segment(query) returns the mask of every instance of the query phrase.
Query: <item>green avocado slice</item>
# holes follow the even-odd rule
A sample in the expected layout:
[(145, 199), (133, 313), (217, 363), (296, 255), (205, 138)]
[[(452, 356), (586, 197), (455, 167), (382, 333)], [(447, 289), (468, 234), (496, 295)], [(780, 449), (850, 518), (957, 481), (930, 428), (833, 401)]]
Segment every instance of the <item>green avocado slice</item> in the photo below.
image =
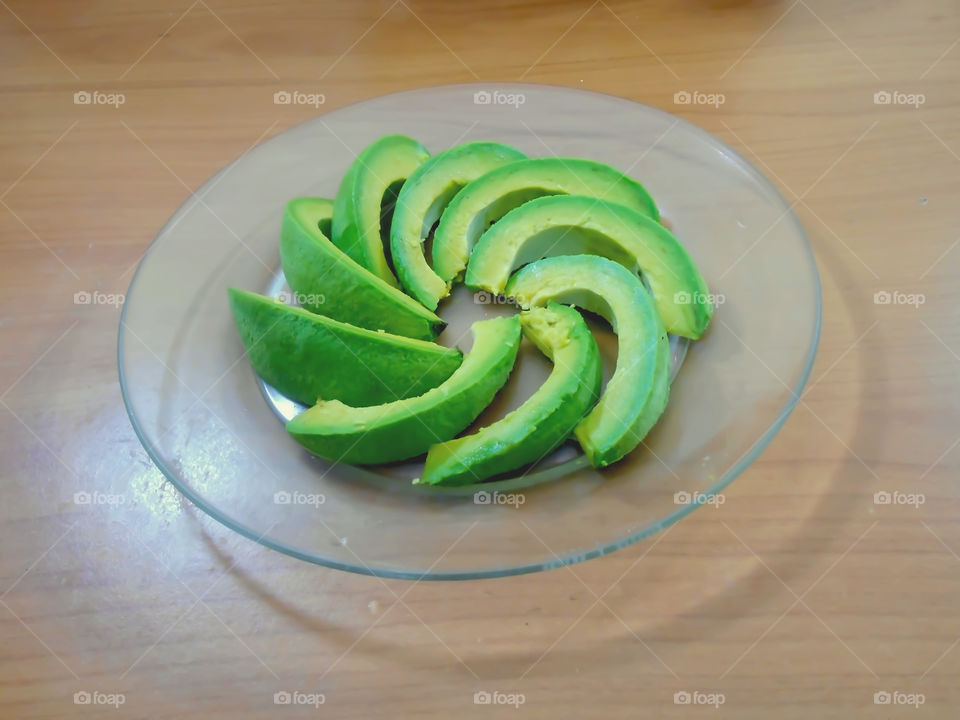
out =
[(551, 301), (545, 308), (533, 308), (520, 314), (520, 319), (524, 334), (555, 364), (552, 372), (542, 386), (519, 407), (499, 420), (473, 434), (430, 446), (420, 483), (450, 486), (471, 484), (540, 460), (566, 439), (597, 399), (601, 386), (601, 360), (596, 341), (579, 312), (574, 309)]
[(439, 299), (447, 295), (449, 287), (431, 268), (424, 255), (424, 243), (434, 225), (452, 198), (468, 183), (490, 171), (513, 161), (525, 159), (526, 155), (511, 147), (493, 142), (473, 142), (460, 145), (434, 155), (415, 170), (403, 185), (396, 202), (391, 228), (390, 241), (391, 255), (397, 275), (404, 288), (415, 298), (432, 310), (436, 309)]
[(392, 286), (357, 263), (324, 236), (323, 228), (329, 227), (334, 206), (330, 200), (319, 198), (299, 198), (288, 202), (284, 213), (280, 245), (281, 263), (288, 283), (301, 305), (314, 312), (364, 328), (385, 331), (410, 337), (431, 340), (445, 327), (444, 321), (398, 289)]
[(230, 287), (228, 297), (234, 320), (254, 371), (266, 382), (288, 397), (308, 406), (321, 399), (342, 401), (357, 406), (373, 405), (401, 398), (418, 396), (446, 381), (462, 363), (462, 352), (432, 343), (359, 328), (279, 302), (271, 298)]
[(669, 393), (669, 345), (667, 335), (651, 297), (636, 275), (613, 261), (595, 255), (568, 255), (537, 260), (516, 273), (507, 284), (506, 294), (515, 298), (522, 307), (542, 306), (549, 300), (571, 303), (600, 315), (608, 321), (618, 336), (618, 356), (615, 370), (595, 407), (576, 427), (575, 434), (591, 464), (596, 467), (603, 467), (617, 461), (639, 444), (659, 418), (665, 408)]
[(496, 295), (503, 293), (510, 275), (518, 267), (547, 255), (596, 254), (616, 261), (633, 271), (639, 270), (651, 292), (667, 332), (697, 340), (705, 330), (713, 311), (706, 284), (690, 256), (669, 230), (659, 223), (625, 206), (576, 195), (555, 195), (532, 200), (509, 212), (482, 235), (472, 252), (467, 269), (465, 283), (469, 288), (486, 290)]
[(520, 323), (516, 315), (475, 322), (473, 326), (474, 344), (460, 366), (445, 382), (421, 395), (370, 407), (353, 407), (337, 400), (322, 401), (290, 420), (286, 427), (296, 441), (315, 454), (337, 461), (355, 464), (377, 464), (406, 459), (424, 453), (431, 444), (451, 439), (471, 423), (491, 401), (506, 381), (514, 365), (521, 337)]
[(387, 135), (376, 140), (360, 152), (343, 177), (336, 196), (332, 229), (332, 242), (358, 263), (392, 286), (400, 287), (391, 270), (384, 251), (384, 241), (389, 238), (388, 228), (381, 227), (385, 219), (381, 217), (384, 201), (395, 195), (406, 178), (429, 157), (429, 151), (414, 139), (401, 135)]
[(518, 161), (492, 171), (472, 182), (454, 198), (442, 215), (433, 241), (433, 265), (438, 277), (450, 283), (463, 271), (476, 241), (491, 223), (498, 220), (509, 211), (532, 199), (546, 195), (568, 194), (583, 195), (622, 204), (656, 220), (660, 219), (657, 206), (642, 185), (610, 166), (584, 159), (539, 158)]

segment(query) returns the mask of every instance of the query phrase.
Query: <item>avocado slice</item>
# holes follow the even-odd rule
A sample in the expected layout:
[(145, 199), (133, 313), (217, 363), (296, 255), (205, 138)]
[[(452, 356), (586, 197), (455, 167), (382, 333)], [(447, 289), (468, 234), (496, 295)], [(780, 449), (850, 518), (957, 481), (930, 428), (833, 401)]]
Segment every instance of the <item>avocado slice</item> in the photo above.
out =
[(555, 195), (532, 200), (510, 211), (481, 236), (470, 257), (465, 280), (467, 286), (476, 290), (483, 289), (495, 295), (503, 293), (510, 275), (518, 267), (547, 255), (597, 254), (618, 262), (632, 271), (639, 270), (651, 292), (667, 332), (693, 339), (701, 337), (714, 311), (708, 299), (707, 286), (690, 256), (670, 231), (656, 221), (622, 205), (575, 195)]
[(524, 308), (544, 305), (549, 300), (571, 303), (605, 317), (617, 334), (619, 347), (616, 367), (597, 404), (576, 427), (575, 434), (591, 464), (601, 468), (620, 459), (640, 443), (665, 409), (669, 393), (669, 344), (667, 335), (652, 299), (636, 275), (614, 261), (594, 255), (567, 255), (538, 260), (521, 269), (508, 282), (506, 292)]
[(460, 145), (435, 155), (421, 165), (408, 177), (397, 198), (391, 227), (390, 242), (391, 255), (398, 278), (406, 291), (431, 310), (435, 310), (441, 297), (446, 296), (450, 287), (431, 269), (424, 255), (424, 242), (452, 198), (468, 183), (490, 171), (513, 161), (525, 159), (526, 155), (513, 148), (496, 142), (473, 142)]
[(496, 221), (509, 211), (532, 199), (546, 195), (567, 194), (584, 195), (625, 205), (655, 220), (660, 219), (657, 206), (642, 185), (610, 166), (588, 160), (565, 158), (538, 158), (518, 161), (492, 171), (470, 183), (449, 205), (441, 217), (433, 241), (433, 267), (438, 276), (446, 282), (451, 282), (463, 271), (476, 241), (492, 222)]
[(370, 407), (353, 407), (338, 400), (322, 401), (287, 422), (287, 429), (299, 443), (312, 452), (335, 461), (357, 464), (377, 464), (406, 459), (424, 453), (431, 444), (451, 439), (471, 423), (491, 401), (506, 381), (514, 365), (521, 337), (519, 317), (515, 315), (475, 322), (473, 326), (474, 345), (459, 367), (445, 382), (421, 395)]
[(414, 139), (401, 135), (386, 135), (375, 141), (360, 152), (343, 177), (335, 199), (332, 233), (332, 242), (358, 263), (390, 285), (400, 287), (390, 267), (384, 251), (384, 239), (390, 236), (381, 226), (384, 202), (392, 199), (408, 176), (429, 157), (429, 151)]
[(601, 386), (601, 360), (596, 341), (579, 312), (572, 308), (549, 301), (545, 308), (533, 308), (520, 314), (523, 333), (555, 364), (552, 372), (540, 388), (519, 407), (499, 420), (473, 434), (430, 446), (420, 483), (447, 486), (471, 484), (540, 460), (566, 439), (597, 399)]
[(452, 375), (462, 362), (462, 352), (436, 344), (355, 327), (264, 296), (230, 287), (228, 297), (234, 320), (254, 371), (266, 382), (288, 397), (306, 405), (315, 404), (320, 398), (340, 401), (358, 406), (373, 405), (401, 398), (417, 396), (439, 385)]
[(323, 229), (330, 226), (335, 203), (323, 198), (297, 198), (287, 204), (283, 218), (280, 246), (281, 262), (287, 282), (303, 306), (312, 311), (359, 327), (428, 340), (433, 339), (446, 326), (441, 318), (357, 263), (328, 239)]

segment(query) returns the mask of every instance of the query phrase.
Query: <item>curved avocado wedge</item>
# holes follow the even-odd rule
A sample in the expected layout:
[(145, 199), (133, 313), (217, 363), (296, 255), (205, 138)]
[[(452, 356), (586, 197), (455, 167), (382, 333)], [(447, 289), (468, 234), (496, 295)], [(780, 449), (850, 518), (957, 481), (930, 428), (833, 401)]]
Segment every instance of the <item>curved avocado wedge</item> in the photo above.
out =
[(521, 337), (520, 323), (517, 315), (476, 322), (473, 326), (474, 344), (460, 366), (444, 383), (422, 395), (370, 407), (354, 407), (336, 400), (322, 401), (290, 420), (286, 426), (297, 442), (315, 454), (337, 461), (356, 464), (377, 464), (406, 459), (424, 453), (431, 444), (450, 439), (470, 424), (490, 402), (506, 381), (514, 365)]
[(452, 198), (468, 183), (494, 169), (514, 161), (525, 159), (525, 155), (516, 149), (495, 142), (473, 142), (460, 145), (434, 155), (412, 173), (404, 184), (397, 199), (391, 226), (390, 243), (391, 255), (398, 278), (406, 291), (431, 310), (436, 310), (439, 299), (448, 293), (449, 287), (431, 268), (424, 255), (424, 243), (433, 227)]
[(280, 245), (281, 262), (287, 282), (301, 304), (309, 310), (359, 327), (428, 340), (433, 339), (445, 326), (444, 321), (401, 291), (362, 267), (332, 243), (324, 234), (322, 228), (329, 226), (335, 205), (329, 200), (320, 198), (299, 198), (288, 202), (284, 213)]
[(315, 404), (319, 399), (338, 400), (358, 406), (373, 405), (401, 398), (417, 396), (441, 384), (450, 377), (462, 362), (462, 352), (432, 343), (359, 328), (285, 304), (268, 297), (229, 287), (228, 296), (234, 320), (254, 371), (266, 382), (288, 397), (306, 405)]
[(475, 290), (485, 290), (495, 295), (503, 293), (510, 275), (518, 267), (548, 255), (591, 254), (604, 256), (621, 264), (633, 271), (639, 270), (651, 292), (667, 332), (698, 340), (709, 323), (713, 310), (708, 298), (707, 286), (690, 256), (672, 233), (659, 223), (624, 206), (582, 196), (556, 195), (532, 200), (509, 212), (482, 235), (471, 254), (465, 278), (466, 285)]
[(375, 141), (360, 152), (343, 177), (336, 196), (332, 229), (332, 242), (358, 263), (392, 286), (400, 287), (391, 270), (384, 251), (384, 243), (389, 237), (382, 213), (385, 203), (393, 200), (407, 177), (429, 157), (429, 151), (414, 139), (401, 135), (387, 135)]
[(602, 257), (589, 255), (568, 255), (539, 260), (526, 266), (515, 274), (507, 284), (506, 293), (524, 307), (542, 306), (549, 300), (571, 303), (601, 315), (610, 323), (618, 338), (618, 356), (615, 370), (596, 405), (576, 427), (575, 434), (591, 464), (597, 468), (616, 462), (638, 445), (656, 422), (665, 408), (669, 393), (669, 347), (668, 338), (651, 297), (636, 275), (617, 263)]
[(435, 233), (432, 251), (434, 271), (445, 281), (451, 282), (463, 271), (476, 241), (490, 224), (498, 220), (509, 211), (530, 200), (547, 195), (567, 194), (582, 195), (622, 204), (656, 220), (660, 219), (657, 206), (642, 185), (610, 166), (588, 160), (560, 158), (538, 158), (515, 162), (492, 171), (472, 182), (457, 195), (444, 212)]
[(555, 364), (552, 372), (542, 386), (519, 407), (501, 419), (475, 433), (450, 441), (433, 445), (429, 449), (420, 483), (450, 486), (471, 484), (540, 460), (566, 439), (595, 402), (601, 387), (601, 360), (596, 341), (579, 312), (572, 308), (549, 301), (546, 308), (533, 308), (520, 314), (523, 333)]

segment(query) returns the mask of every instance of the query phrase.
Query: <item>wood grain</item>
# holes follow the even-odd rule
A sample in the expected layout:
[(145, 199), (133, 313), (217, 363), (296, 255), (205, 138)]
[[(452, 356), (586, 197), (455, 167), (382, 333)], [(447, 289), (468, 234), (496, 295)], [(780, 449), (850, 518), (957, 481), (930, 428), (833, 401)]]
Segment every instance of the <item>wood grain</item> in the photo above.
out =
[[(956, 312), (960, 175), (960, 10), (948, 0), (923, 3), (807, 0), (796, 2), (450, 2), (407, 0), (352, 3), (226, 0), (6, 0), (0, 8), (0, 348), (0, 452), (3, 486), (0, 582), (0, 717), (260, 718), (273, 714), (347, 718), (517, 714), (527, 717), (947, 717), (960, 700), (960, 506), (956, 481), (960, 467), (960, 323)], [(72, 303), (76, 291), (125, 292), (133, 267), (162, 223), (203, 181), (250, 146), (314, 115), (314, 108), (273, 105), (274, 90), (313, 86), (326, 95), (325, 111), (396, 89), (477, 80), (551, 83), (612, 93), (675, 112), (739, 149), (776, 183), (802, 220), (815, 247), (825, 293), (822, 341), (811, 385), (789, 422), (756, 463), (729, 488), (722, 508), (701, 510), (652, 540), (573, 568), (494, 581), (414, 584), (345, 574), (297, 562), (236, 536), (179, 498), (142, 451), (122, 408), (115, 363), (116, 310)], [(124, 507), (77, 507), (74, 491), (124, 492), (132, 500)], [(922, 506), (876, 506), (872, 494), (882, 489), (925, 494)], [(474, 706), (479, 690), (524, 694), (521, 708)], [(274, 692), (324, 693), (323, 707), (277, 707)], [(677, 691), (724, 694), (721, 709), (674, 704)], [(74, 705), (77, 691), (124, 694), (120, 708)], [(723, 93), (720, 107), (673, 104), (681, 90)], [(74, 92), (124, 93), (120, 107), (73, 104)], [(880, 691), (921, 694), (920, 708), (873, 705)], [(923, 94), (923, 105), (876, 105), (875, 91)], [(921, 306), (874, 304), (877, 291), (923, 294)]]

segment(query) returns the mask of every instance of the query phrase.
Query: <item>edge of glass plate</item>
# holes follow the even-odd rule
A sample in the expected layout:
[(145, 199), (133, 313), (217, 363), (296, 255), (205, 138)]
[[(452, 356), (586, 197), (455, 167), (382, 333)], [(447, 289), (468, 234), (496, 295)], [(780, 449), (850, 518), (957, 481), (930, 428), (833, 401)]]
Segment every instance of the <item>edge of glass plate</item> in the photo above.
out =
[[(326, 567), (369, 576), (414, 580), (463, 580), (505, 577), (555, 569), (602, 556), (636, 543), (668, 527), (698, 508), (698, 504), (685, 505), (666, 517), (620, 539), (580, 553), (571, 552), (549, 561), (518, 566), (446, 572), (401, 570), (346, 563), (303, 551), (255, 531), (208, 503), (180, 479), (156, 453), (139, 423), (129, 398), (123, 365), (124, 333), (127, 304), (123, 304), (118, 329), (117, 361), (120, 387), (125, 409), (136, 435), (152, 461), (164, 475), (189, 501), (221, 524), (262, 545), (295, 558)], [(658, 108), (616, 95), (560, 85), (521, 83), (500, 83), (505, 87), (550, 88), (597, 95), (638, 106), (682, 123), (712, 144), (719, 142), (723, 150), (762, 185), (767, 187), (785, 206), (804, 243), (815, 283), (816, 319), (806, 364), (796, 387), (789, 390), (794, 398), (786, 404), (771, 424), (720, 479), (708, 489), (707, 494), (716, 494), (726, 487), (747, 468), (766, 447), (781, 428), (797, 404), (800, 392), (810, 378), (819, 343), (822, 318), (822, 288), (814, 252), (804, 228), (777, 187), (746, 158), (726, 143), (694, 124)], [(142, 267), (156, 244), (173, 220), (196, 194), (192, 194), (164, 224), (151, 242), (138, 264), (128, 288), (129, 297)], [(289, 130), (312, 121), (313, 117), (247, 150), (205, 181), (200, 189), (206, 186), (250, 153), (259, 151)], [(454, 88), (487, 87), (479, 82), (419, 87), (375, 97), (379, 98)], [(317, 116), (321, 117), (375, 99), (366, 98)]]

